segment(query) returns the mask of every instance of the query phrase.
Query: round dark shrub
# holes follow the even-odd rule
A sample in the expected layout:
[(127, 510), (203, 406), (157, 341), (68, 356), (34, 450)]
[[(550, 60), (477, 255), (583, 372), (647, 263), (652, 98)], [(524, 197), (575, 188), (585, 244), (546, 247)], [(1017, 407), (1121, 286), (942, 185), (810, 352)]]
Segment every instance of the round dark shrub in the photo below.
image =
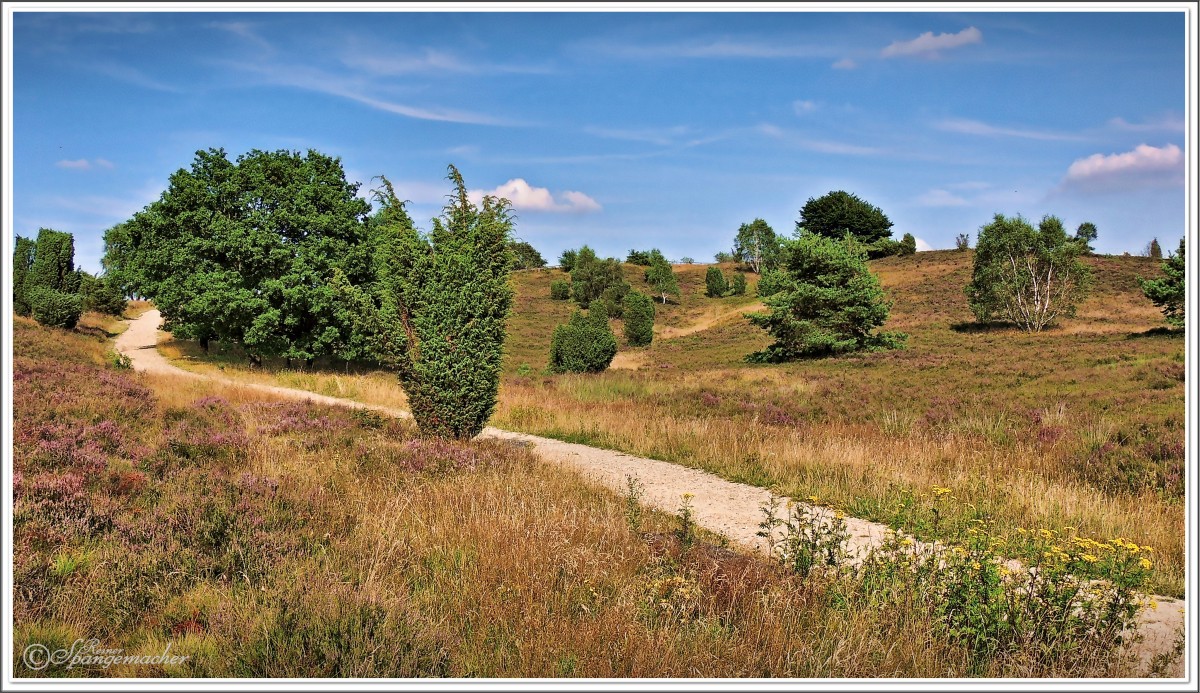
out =
[(582, 372), (601, 372), (609, 366), (617, 351), (616, 338), (608, 323), (608, 315), (598, 301), (586, 315), (579, 311), (574, 312), (567, 324), (557, 326), (552, 337), (550, 353), (549, 370), (554, 373)]
[(551, 283), (550, 292), (550, 296), (552, 300), (570, 300), (571, 288), (570, 282), (559, 280)]
[(653, 300), (648, 296), (639, 292), (632, 291), (624, 297), (624, 329), (627, 342), (630, 346), (647, 346), (653, 341), (653, 327), (655, 314)]
[(73, 329), (76, 325), (82, 312), (82, 302), (80, 296), (51, 289), (39, 288), (29, 294), (33, 319), (44, 325), (69, 329)]

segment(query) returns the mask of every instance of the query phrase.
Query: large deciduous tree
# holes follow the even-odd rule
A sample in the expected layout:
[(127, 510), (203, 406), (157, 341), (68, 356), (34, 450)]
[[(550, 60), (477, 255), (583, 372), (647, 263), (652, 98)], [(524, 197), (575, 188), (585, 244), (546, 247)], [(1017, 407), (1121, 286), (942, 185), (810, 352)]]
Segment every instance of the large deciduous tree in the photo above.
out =
[(1162, 265), (1164, 276), (1158, 279), (1146, 280), (1139, 277), (1139, 282), (1144, 293), (1156, 306), (1160, 307), (1168, 323), (1175, 327), (1185, 327), (1186, 303), (1186, 280), (1185, 239), (1181, 238), (1177, 251), (1166, 259)]
[(836, 239), (840, 239), (849, 234), (862, 243), (870, 245), (890, 237), (893, 224), (881, 210), (853, 194), (843, 191), (832, 191), (821, 197), (809, 199), (800, 211), (800, 216), (796, 223), (796, 231), (798, 235), (803, 233), (814, 234)]
[(525, 269), (535, 269), (545, 267), (547, 263), (539, 251), (529, 243), (524, 241), (514, 240), (510, 242), (510, 250), (514, 259), (514, 269), (520, 270)]
[(733, 251), (734, 257), (756, 273), (760, 273), (774, 265), (780, 249), (780, 240), (770, 225), (764, 219), (757, 218), (751, 222), (741, 224), (735, 237)]
[(367, 281), (371, 272), (364, 220), (370, 206), (356, 195), (358, 185), (347, 182), (340, 161), (310, 149), (306, 155), (284, 150), (269, 152), (254, 150), (231, 162), (222, 148), (198, 152), (190, 168), (176, 171), (160, 199), (106, 234), (105, 268), (122, 289), (152, 298), (175, 335), (207, 343), (210, 338), (241, 343), (255, 361), (269, 354), (308, 360), (333, 353), (338, 344), (347, 341), (330, 284), (334, 269), (342, 271), (351, 282)]
[(653, 258), (653, 263), (646, 273), (646, 279), (656, 293), (660, 295), (662, 303), (666, 304), (668, 295), (679, 296), (680, 292), (677, 278), (670, 263), (661, 256)]
[(1067, 235), (1060, 219), (1049, 215), (1043, 218), (1036, 229), (1021, 216), (1009, 218), (997, 213), (992, 222), (982, 227), (977, 236), (972, 279), (965, 290), (972, 311), (981, 323), (999, 318), (1015, 323), (1027, 331), (1036, 332), (1053, 323), (1060, 317), (1074, 315), (1076, 303), (1084, 296), (1090, 285), (1090, 271), (1078, 260), (1084, 246)]
[(876, 332), (887, 320), (890, 308), (876, 276), (867, 267), (865, 249), (851, 240), (837, 240), (814, 234), (804, 234), (799, 239), (785, 241), (775, 282), (779, 283), (774, 292), (763, 299), (770, 311), (765, 314), (747, 314), (750, 321), (774, 336), (777, 342), (747, 357), (750, 361), (774, 362), (833, 355), (847, 352), (901, 347), (906, 339), (905, 334)]
[(628, 292), (628, 285), (624, 277), (620, 262), (612, 258), (599, 259), (589, 246), (584, 245), (577, 253), (571, 269), (571, 283), (572, 297), (582, 308), (589, 308), (593, 301), (597, 301), (611, 288), (616, 287), (617, 301)]

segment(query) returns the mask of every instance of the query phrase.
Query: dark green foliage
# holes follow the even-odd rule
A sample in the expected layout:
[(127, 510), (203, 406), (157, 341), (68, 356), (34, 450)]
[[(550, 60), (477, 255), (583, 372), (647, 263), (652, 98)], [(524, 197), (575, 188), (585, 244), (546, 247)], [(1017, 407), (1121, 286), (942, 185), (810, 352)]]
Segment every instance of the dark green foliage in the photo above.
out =
[(50, 326), (71, 329), (75, 327), (82, 312), (82, 302), (78, 294), (83, 276), (74, 266), (74, 247), (72, 234), (43, 228), (39, 230), (37, 241), (31, 244), (27, 241), (19, 248), (25, 257), (19, 256), (15, 259), (28, 261), (28, 254), (32, 251), (32, 258), (22, 278), (20, 296), (23, 305), (28, 307), (29, 314), (40, 323)]
[(1094, 249), (1092, 245), (1098, 235), (1098, 231), (1095, 225), (1090, 222), (1083, 222), (1077, 228), (1075, 236), (1075, 240), (1080, 243), (1084, 254), (1094, 254)]
[(599, 299), (610, 286), (627, 285), (619, 262), (612, 258), (600, 260), (589, 246), (585, 245), (578, 251), (571, 273), (571, 283), (572, 297), (583, 308), (588, 308), (593, 301)]
[(552, 337), (549, 364), (549, 370), (554, 373), (568, 373), (600, 372), (608, 368), (617, 351), (617, 343), (608, 321), (608, 315), (598, 301), (586, 316), (580, 311), (575, 311), (567, 324), (556, 326)]
[(35, 259), (36, 241), (32, 239), (16, 235), (12, 267), (13, 275), (13, 305), (15, 314), (23, 316), (30, 316), (31, 308), (27, 295), (27, 277)]
[(684, 256), (680, 258), (679, 263), (686, 264), (690, 265), (695, 263), (695, 259), (689, 256)]
[(1181, 238), (1177, 252), (1173, 254), (1163, 262), (1162, 267), (1165, 276), (1159, 279), (1149, 280), (1139, 279), (1143, 292), (1155, 305), (1160, 307), (1168, 323), (1175, 327), (1182, 328), (1186, 322), (1186, 280), (1185, 239)]
[(574, 268), (579, 252), (573, 249), (569, 249), (562, 252), (559, 259), (559, 268), (566, 272), (571, 272)]
[(604, 309), (610, 317), (619, 319), (623, 317), (623, 300), (627, 294), (631, 291), (631, 287), (627, 282), (623, 282), (612, 284), (606, 288), (599, 299), (599, 303), (603, 304)]
[(736, 259), (733, 253), (725, 251), (718, 251), (714, 256), (715, 261), (718, 263), (723, 263), (734, 262)]
[(368, 307), (353, 309), (356, 314), (375, 312), (375, 332), (392, 353), (385, 360), (395, 365), (415, 420), (424, 434), (465, 439), (478, 435), (494, 411), (498, 391), (506, 323), (514, 296), (508, 282), (512, 260), (509, 244), (512, 223), (507, 200), (484, 196), (480, 207), (470, 202), (462, 177), (454, 166), (449, 166), (449, 177), (456, 191), (427, 236), (418, 233), (387, 179), (377, 195), (383, 208), (377, 247), (375, 296)]
[(901, 250), (900, 255), (911, 255), (916, 253), (917, 249), (916, 238), (910, 233), (905, 233), (900, 242)]
[(371, 280), (371, 252), (366, 241), (370, 225), (363, 223), (370, 206), (355, 195), (359, 186), (347, 182), (340, 161), (309, 149), (307, 155), (283, 150), (273, 152), (251, 151), (231, 163), (222, 149), (198, 152), (190, 169), (177, 170), (160, 199), (106, 235), (105, 267), (121, 288), (153, 299), (176, 337), (240, 342), (254, 359), (270, 355), (309, 359), (334, 353), (340, 345), (351, 341), (330, 281), (336, 269), (355, 285)]
[(528, 242), (515, 240), (510, 242), (510, 252), (514, 259), (513, 269), (537, 269), (545, 266), (546, 262), (539, 252)]
[(741, 272), (735, 272), (733, 280), (730, 289), (730, 295), (735, 296), (742, 296), (746, 294), (747, 286), (747, 282), (746, 275)]
[(27, 296), (31, 306), (31, 315), (35, 320), (44, 325), (69, 329), (73, 329), (76, 325), (82, 312), (82, 301), (78, 294), (42, 287), (36, 286), (28, 291)]
[(624, 315), (624, 330), (627, 343), (631, 346), (647, 346), (652, 343), (655, 311), (652, 299), (648, 296), (636, 291), (631, 291), (625, 296), (623, 309)]
[(1084, 246), (1067, 236), (1061, 221), (1057, 217), (1045, 216), (1036, 230), (1021, 216), (1009, 218), (997, 213), (992, 223), (982, 227), (978, 232), (972, 280), (965, 290), (970, 306), (978, 321), (987, 322), (997, 318), (1010, 321), (1029, 331), (1039, 331), (1060, 317), (1074, 315), (1076, 302), (1082, 299), (1090, 285), (1090, 272), (1078, 259)]
[(550, 290), (550, 297), (554, 300), (569, 300), (571, 296), (571, 285), (570, 281), (560, 280), (556, 280), (551, 283)]
[(797, 234), (805, 233), (840, 239), (849, 232), (858, 241), (869, 245), (891, 236), (891, 228), (893, 224), (881, 210), (852, 194), (842, 191), (833, 191), (819, 198), (810, 198), (800, 211), (800, 217), (796, 223)]
[(668, 295), (678, 296), (680, 292), (677, 279), (671, 266), (664, 257), (655, 257), (651, 267), (647, 270), (646, 279), (651, 286), (661, 297), (662, 303), (666, 303)]
[(39, 232), (34, 251), (34, 258), (24, 279), (24, 284), (27, 292), (37, 288), (47, 289), (72, 294), (77, 293), (80, 287), (81, 278), (74, 265), (74, 244), (72, 234), (43, 228)]
[(728, 284), (721, 269), (716, 266), (709, 266), (706, 272), (706, 296), (713, 298), (719, 298), (725, 296), (729, 289)]
[(761, 218), (757, 218), (751, 222), (742, 224), (739, 228), (734, 241), (733, 257), (756, 273), (760, 273), (774, 266), (780, 250), (780, 240), (770, 225)]
[(956, 236), (955, 243), (956, 250), (962, 251), (970, 249), (970, 239), (969, 234), (963, 233)]
[(630, 250), (625, 261), (626, 263), (650, 267), (656, 257), (662, 257), (661, 250), (654, 248), (648, 251)]
[[(901, 243), (889, 238), (885, 238), (869, 245), (865, 245), (864, 249), (869, 259), (878, 259), (903, 254), (903, 247)], [(852, 241), (854, 237), (850, 237)]]
[(87, 273), (81, 273), (82, 279), (80, 293), (83, 311), (93, 311), (118, 316), (124, 312), (127, 302), (126, 298), (117, 286), (106, 277), (96, 277)]
[(761, 276), (756, 291), (758, 297), (763, 298), (774, 295), (784, 288), (787, 277), (786, 273), (778, 269), (766, 270)]
[(1162, 250), (1157, 238), (1153, 238), (1147, 247), (1145, 255), (1153, 259), (1162, 260)]
[(874, 350), (901, 347), (907, 336), (900, 333), (872, 333), (887, 321), (890, 305), (885, 299), (877, 277), (869, 271), (863, 249), (853, 242), (826, 238), (816, 234), (806, 234), (797, 239), (785, 242), (781, 258), (781, 277), (778, 291), (764, 300), (770, 310), (768, 314), (747, 314), (750, 321), (776, 338), (776, 342), (763, 351), (747, 356), (750, 361), (775, 362), (830, 355), (861, 350)]

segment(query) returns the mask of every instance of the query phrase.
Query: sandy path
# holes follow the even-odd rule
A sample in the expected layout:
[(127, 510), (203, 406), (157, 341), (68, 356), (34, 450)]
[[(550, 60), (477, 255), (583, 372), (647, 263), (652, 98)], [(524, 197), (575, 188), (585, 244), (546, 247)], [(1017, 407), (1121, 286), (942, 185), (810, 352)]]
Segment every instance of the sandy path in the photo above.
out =
[(655, 339), (672, 339), (690, 335), (710, 328), (722, 321), (731, 317), (763, 310), (766, 306), (761, 302), (756, 302), (745, 306), (728, 310), (721, 310), (718, 305), (708, 313), (700, 315), (694, 322), (682, 327), (675, 327), (665, 326), (655, 332)]
[[(643, 488), (642, 503), (673, 514), (680, 508), (683, 494), (690, 493), (695, 522), (700, 526), (723, 535), (732, 542), (759, 552), (766, 552), (766, 540), (757, 536), (762, 519), (761, 506), (770, 499), (770, 493), (762, 488), (728, 481), (713, 474), (670, 463), (548, 438), (487, 427), (480, 437), (521, 442), (529, 446), (544, 459), (571, 467), (621, 494), (627, 491), (627, 476), (636, 477)], [(156, 349), (161, 318), (159, 311), (151, 310), (130, 322), (129, 328), (114, 340), (117, 350), (130, 357), (135, 369), (151, 373), (209, 379), (282, 397), (338, 406), (372, 410), (399, 417), (411, 416), (406, 411), (352, 401), (284, 387), (249, 383), (228, 378), (191, 373), (169, 363)], [(1144, 639), (1137, 652), (1147, 663), (1154, 654), (1169, 651), (1179, 628), (1183, 626), (1186, 601), (1157, 596), (1158, 610), (1145, 609), (1138, 620)], [(847, 547), (852, 558), (864, 556), (871, 546), (879, 544), (889, 531), (888, 526), (855, 518), (845, 518), (850, 536)], [(1176, 675), (1183, 676), (1183, 663), (1179, 662)]]

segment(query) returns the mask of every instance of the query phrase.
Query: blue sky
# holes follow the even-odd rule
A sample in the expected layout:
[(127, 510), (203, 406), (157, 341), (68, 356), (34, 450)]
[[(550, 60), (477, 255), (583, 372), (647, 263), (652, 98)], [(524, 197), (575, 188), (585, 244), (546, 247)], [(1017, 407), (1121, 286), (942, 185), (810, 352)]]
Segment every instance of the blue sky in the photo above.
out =
[(13, 41), (14, 233), (31, 236), (43, 226), (75, 233), (78, 264), (97, 272), (104, 231), (158, 197), (173, 170), (189, 166), (196, 150), (223, 146), (232, 157), (253, 149), (316, 149), (339, 158), (365, 195), (377, 173), (391, 178), (419, 225), (427, 229), (449, 191), (445, 166), (453, 162), (473, 190), (501, 193), (516, 204), (517, 233), (553, 261), (561, 250), (587, 242), (605, 256), (656, 245), (672, 258), (691, 256), (702, 262), (730, 246), (738, 225), (762, 216), (779, 232), (790, 235), (803, 202), (837, 188), (857, 193), (889, 214), (897, 237), (908, 231), (932, 248), (951, 248), (958, 233), (974, 233), (995, 214), (1060, 215), (1071, 230), (1084, 220), (1099, 226), (1099, 252), (1140, 252), (1153, 236), (1172, 249), (1185, 231), (1185, 20), (1182, 12), (1099, 13), (745, 12), (697, 13), (15, 13)]

